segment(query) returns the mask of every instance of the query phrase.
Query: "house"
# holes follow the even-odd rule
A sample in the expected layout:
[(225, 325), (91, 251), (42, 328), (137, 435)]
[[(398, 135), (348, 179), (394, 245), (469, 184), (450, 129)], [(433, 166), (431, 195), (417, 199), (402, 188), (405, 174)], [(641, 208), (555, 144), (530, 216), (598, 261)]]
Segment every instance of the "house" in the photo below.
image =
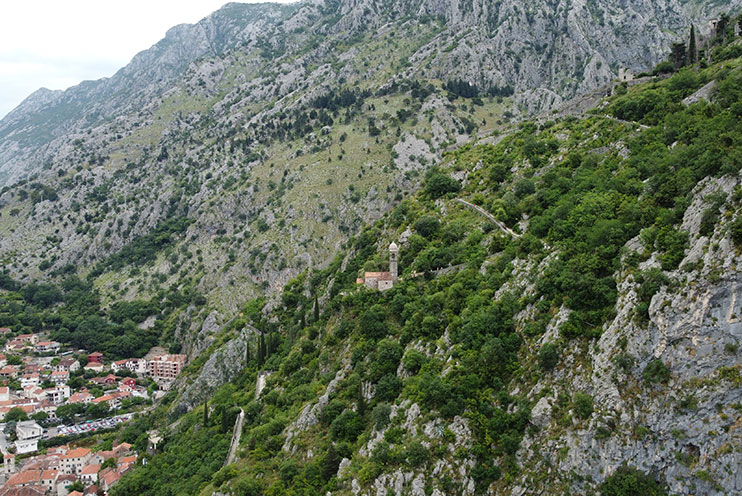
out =
[(38, 403), (34, 409), (34, 413), (42, 412), (47, 414), (52, 419), (56, 418), (56, 413), (58, 405), (47, 399), (45, 399)]
[(0, 336), (3, 336), (8, 334), (12, 332), (13, 331), (9, 328), (5, 327), (0, 327)]
[(5, 386), (1, 386), (3, 387), (0, 387), (0, 401), (8, 401), (10, 398), (10, 391), (9, 387)]
[(9, 378), (17, 378), (19, 370), (18, 366), (12, 365), (7, 365), (4, 367), (0, 368), (0, 377)]
[(58, 352), (61, 346), (60, 343), (53, 341), (40, 341), (34, 345), (34, 350), (39, 353)]
[(38, 386), (29, 385), (31, 386), (26, 386), (23, 390), (23, 397), (31, 401), (23, 403), (25, 404), (29, 404), (33, 402), (37, 402), (43, 399), (46, 399), (46, 394), (44, 390)]
[(116, 458), (114, 451), (110, 450), (106, 450), (100, 451), (94, 453), (90, 460), (90, 464), (96, 464), (101, 465), (107, 460), (112, 458)]
[(145, 374), (147, 371), (147, 361), (143, 359), (130, 358), (128, 359), (120, 360), (112, 363), (111, 366), (112, 371), (115, 373), (119, 372), (123, 370), (128, 370), (133, 373), (140, 374)]
[(33, 452), (38, 450), (38, 444), (43, 432), (43, 428), (34, 421), (23, 421), (16, 424), (16, 430), (17, 440), (15, 441), (16, 451), (17, 454), (21, 454)]
[(66, 403), (71, 404), (78, 403), (87, 404), (92, 402), (95, 397), (84, 389), (79, 392), (77, 392), (71, 395)]
[(355, 283), (365, 285), (367, 288), (381, 291), (385, 291), (393, 287), (398, 281), (398, 261), (399, 249), (396, 243), (392, 242), (389, 247), (389, 272), (365, 272), (363, 276), (357, 279)]
[(42, 472), (38, 470), (28, 470), (16, 474), (11, 477), (6, 484), (6, 486), (11, 487), (25, 487), (29, 486), (36, 485), (40, 482)]
[(30, 346), (30, 344), (16, 339), (8, 342), (5, 346), (5, 351), (8, 352), (20, 353)]
[(84, 448), (74, 448), (61, 457), (61, 469), (64, 474), (75, 475), (80, 475), (84, 466), (88, 464), (88, 462), (92, 455), (90, 449)]
[(68, 358), (62, 358), (57, 365), (54, 366), (54, 371), (66, 371), (70, 373), (76, 371), (80, 369), (80, 365), (79, 361), (73, 358), (66, 357)]
[(121, 407), (121, 400), (126, 399), (131, 397), (131, 393), (122, 391), (118, 391), (113, 393), (104, 395), (100, 397), (93, 400), (93, 403), (100, 403), (105, 402), (109, 404), (109, 409), (113, 410), (117, 409)]
[(80, 477), (81, 480), (86, 487), (95, 483), (98, 478), (98, 473), (100, 470), (101, 464), (91, 464), (85, 466), (82, 470)]
[(137, 387), (137, 384), (135, 379), (131, 378), (124, 378), (121, 382), (121, 386), (124, 386), (129, 388), (133, 390)]
[(32, 345), (36, 345), (39, 341), (39, 339), (38, 335), (34, 334), (19, 334), (15, 339), (22, 342), (28, 343)]
[(96, 362), (97, 363), (102, 363), (103, 354), (100, 352), (93, 352), (88, 355), (88, 363)]
[(71, 390), (68, 386), (63, 384), (55, 387), (44, 390), (45, 396), (46, 394), (46, 399), (56, 405), (63, 403), (67, 399), (71, 398)]
[(53, 491), (53, 490), (56, 485), (57, 480), (60, 474), (58, 470), (53, 469), (43, 470), (41, 477), (41, 483), (46, 489), (49, 492)]
[(21, 380), (21, 385), (24, 389), (31, 386), (37, 386), (41, 383), (40, 377), (38, 373), (32, 373), (28, 374), (24, 374)]
[(65, 371), (52, 371), (50, 378), (51, 382), (57, 385), (66, 384), (69, 380), (69, 372)]
[(148, 374), (156, 379), (161, 379), (172, 380), (177, 377), (185, 365), (187, 360), (187, 356), (182, 354), (175, 354), (171, 355), (160, 355), (148, 361)]
[(101, 472), (99, 476), (100, 484), (104, 491), (109, 491), (113, 485), (114, 485), (121, 479), (121, 474), (114, 470), (109, 468)]
[(72, 492), (69, 492), (69, 488), (77, 479), (75, 475), (64, 474), (60, 472), (60, 474), (58, 477), (56, 485), (56, 493), (58, 496), (65, 495), (69, 496), (77, 494), (81, 496), (81, 493), (76, 491)]
[(45, 496), (45, 489), (41, 485), (17, 486), (11, 486), (5, 485), (0, 491), (0, 496)]
[(84, 370), (89, 371), (87, 370), (92, 371), (96, 373), (100, 373), (104, 370), (104, 366), (102, 363), (98, 362), (92, 362), (85, 365)]
[(7, 358), (5, 354), (0, 353), (0, 367), (3, 367), (7, 365)]
[(98, 385), (104, 386), (107, 385), (112, 385), (116, 384), (117, 380), (117, 377), (111, 374), (108, 375), (104, 377), (96, 377), (91, 379), (90, 381)]
[(118, 458), (128, 455), (132, 452), (132, 445), (124, 442), (120, 444), (113, 447), (113, 451), (114, 455)]

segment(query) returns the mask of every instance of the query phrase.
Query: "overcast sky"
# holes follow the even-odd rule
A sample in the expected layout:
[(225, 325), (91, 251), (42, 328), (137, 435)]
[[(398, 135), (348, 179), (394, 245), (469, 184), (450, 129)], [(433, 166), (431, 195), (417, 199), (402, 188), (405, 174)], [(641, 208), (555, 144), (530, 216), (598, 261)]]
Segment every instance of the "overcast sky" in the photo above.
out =
[[(110, 0), (2, 0), (0, 7), (0, 120), (30, 94), (40, 88), (65, 89), (86, 80), (112, 76), (117, 70), (127, 64), (137, 53), (150, 47), (163, 38), (169, 27), (184, 23), (194, 23), (224, 5), (229, 0), (129, 0), (125, 2)], [(243, 3), (256, 3), (255, 0), (243, 0)]]

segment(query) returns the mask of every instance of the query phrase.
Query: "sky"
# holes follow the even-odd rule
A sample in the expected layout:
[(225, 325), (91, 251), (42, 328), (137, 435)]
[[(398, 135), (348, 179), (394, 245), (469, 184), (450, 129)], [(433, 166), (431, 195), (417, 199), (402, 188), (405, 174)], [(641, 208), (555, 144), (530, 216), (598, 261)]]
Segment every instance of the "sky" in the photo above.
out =
[[(82, 81), (112, 76), (118, 69), (126, 65), (137, 53), (150, 47), (163, 38), (168, 29), (178, 24), (196, 22), (224, 5), (229, 0), (129, 0), (125, 2), (110, 0), (2, 0), (0, 7), (0, 119), (36, 90), (43, 87), (54, 90), (65, 89)], [(241, 0), (245, 3), (255, 3), (256, 0)], [(277, 0), (284, 4), (288, 0)]]

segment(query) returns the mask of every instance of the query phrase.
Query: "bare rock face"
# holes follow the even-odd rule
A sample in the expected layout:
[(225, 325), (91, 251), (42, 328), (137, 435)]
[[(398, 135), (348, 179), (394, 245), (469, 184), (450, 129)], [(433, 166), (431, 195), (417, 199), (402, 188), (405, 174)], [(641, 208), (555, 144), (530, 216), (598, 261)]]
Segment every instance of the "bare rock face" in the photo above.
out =
[(176, 412), (185, 412), (209, 398), (218, 388), (239, 376), (243, 371), (246, 364), (247, 348), (255, 331), (249, 328), (242, 331), (240, 335), (230, 341), (211, 355), (198, 376), (192, 383), (185, 385), (180, 401), (175, 409)]
[[(652, 298), (646, 324), (637, 318), (637, 284), (632, 274), (620, 274), (616, 317), (605, 329), (597, 344), (584, 358), (589, 367), (567, 365), (579, 359), (577, 353), (562, 357), (564, 369), (556, 370), (532, 390), (536, 393), (556, 380), (570, 383), (569, 396), (579, 390), (593, 397), (594, 413), (583, 421), (573, 415), (565, 432), (564, 411), (559, 414), (557, 394), (541, 396), (532, 410), (531, 422), (540, 428), (539, 433), (526, 436), (518, 456), (534, 466), (518, 485), (528, 487), (547, 459), (559, 474), (578, 473), (583, 480), (602, 481), (624, 463), (651, 474), (663, 474), (672, 494), (733, 494), (742, 491), (742, 482), (734, 468), (742, 462), (742, 454), (730, 447), (739, 445), (739, 431), (740, 365), (742, 278), (738, 268), (742, 260), (728, 237), (726, 223), (719, 223), (711, 237), (702, 236), (698, 229), (712, 194), (729, 198), (741, 179), (727, 176), (719, 179), (708, 179), (697, 186), (681, 227), (690, 234), (690, 244), (680, 269), (665, 273), (670, 284), (663, 286)], [(660, 266), (652, 257), (640, 266), (641, 271)], [(637, 248), (633, 240), (626, 244), (629, 250)]]

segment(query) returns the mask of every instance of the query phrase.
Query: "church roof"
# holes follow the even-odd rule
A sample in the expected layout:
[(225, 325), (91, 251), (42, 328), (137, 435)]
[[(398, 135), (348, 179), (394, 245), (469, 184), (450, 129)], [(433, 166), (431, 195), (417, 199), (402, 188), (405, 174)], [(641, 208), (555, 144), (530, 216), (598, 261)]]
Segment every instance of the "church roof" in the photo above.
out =
[(399, 248), (398, 247), (394, 241), (393, 240), (389, 247), (389, 250), (392, 251), (398, 251)]

